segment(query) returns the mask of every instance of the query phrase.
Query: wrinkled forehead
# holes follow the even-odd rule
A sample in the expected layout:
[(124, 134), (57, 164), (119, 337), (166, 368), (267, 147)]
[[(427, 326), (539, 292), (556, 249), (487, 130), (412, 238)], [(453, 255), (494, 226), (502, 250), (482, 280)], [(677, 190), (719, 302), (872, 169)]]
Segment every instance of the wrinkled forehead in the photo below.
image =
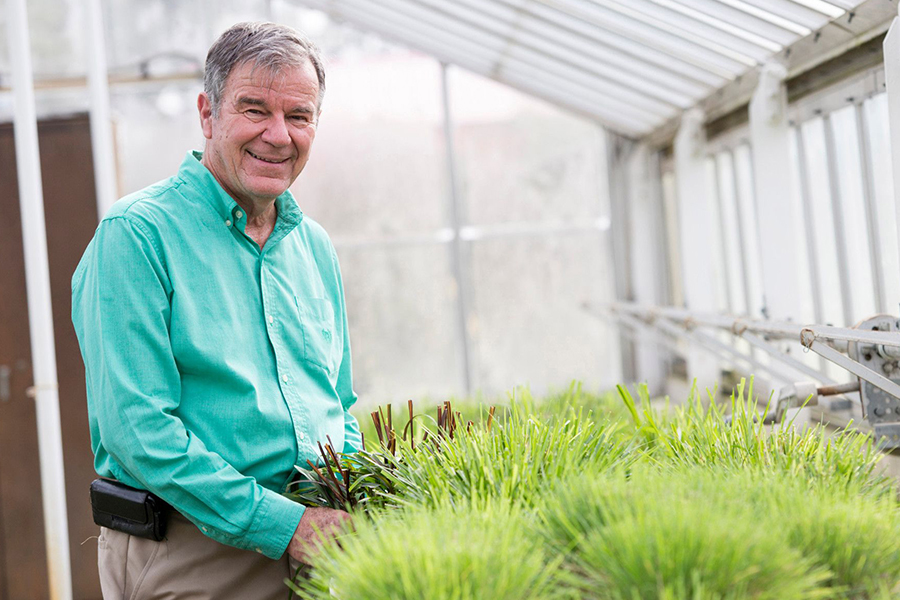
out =
[(314, 67), (310, 59), (306, 57), (293, 62), (282, 62), (274, 64), (263, 60), (257, 60), (251, 59), (237, 64), (233, 67), (226, 80), (225, 89), (232, 89), (238, 85), (250, 85), (257, 87), (269, 89), (287, 87), (315, 86), (315, 91), (318, 95), (318, 78)]

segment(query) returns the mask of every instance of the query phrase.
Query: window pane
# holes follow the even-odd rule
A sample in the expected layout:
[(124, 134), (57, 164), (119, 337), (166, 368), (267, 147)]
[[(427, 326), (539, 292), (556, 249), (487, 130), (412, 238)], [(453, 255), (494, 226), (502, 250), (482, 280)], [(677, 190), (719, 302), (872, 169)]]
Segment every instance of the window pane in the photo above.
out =
[(750, 300), (749, 314), (755, 317), (762, 316), (764, 306), (764, 294), (762, 284), (760, 252), (759, 246), (760, 240), (756, 213), (751, 155), (749, 146), (745, 144), (734, 149), (734, 164), (737, 186), (737, 199), (744, 244), (743, 249), (747, 271), (747, 286), (749, 290), (748, 296)]
[(450, 103), (455, 124), (454, 138), (465, 224), (479, 226), (518, 222), (557, 221), (561, 222), (582, 221), (608, 216), (605, 171), (605, 157), (602, 152), (602, 130), (594, 124), (497, 83), (453, 67), (449, 72), (451, 96)]
[(799, 165), (798, 138), (796, 128), (791, 128), (790, 136), (789, 157), (792, 172), (790, 198), (793, 210), (799, 229), (796, 233), (797, 242), (794, 246), (798, 256), (798, 290), (800, 294), (798, 301), (798, 319), (802, 322), (810, 324), (816, 323), (816, 316), (812, 272), (809, 253), (809, 242), (804, 215), (801, 175)]
[(724, 250), (727, 278), (730, 292), (731, 312), (735, 314), (747, 314), (747, 303), (745, 294), (741, 244), (741, 233), (738, 212), (732, 156), (730, 152), (722, 152), (716, 155), (717, 179), (717, 185), (722, 226), (725, 241)]
[(710, 208), (715, 231), (710, 233), (708, 240), (711, 245), (709, 250), (712, 254), (713, 272), (714, 270), (713, 282), (715, 298), (714, 307), (721, 312), (727, 312), (732, 311), (729, 282), (729, 271), (725, 255), (724, 247), (726, 243), (725, 235), (721, 225), (722, 221), (720, 201), (715, 192), (717, 188), (717, 178), (715, 162), (714, 158), (709, 158), (705, 161), (706, 179), (706, 186), (712, 191)]
[(535, 393), (564, 386), (573, 378), (583, 379), (591, 388), (606, 388), (614, 384), (621, 374), (616, 328), (590, 311), (605, 303), (614, 301), (611, 271), (606, 250), (608, 232), (581, 232), (568, 234), (494, 238), (476, 241), (468, 245), (472, 265), (473, 301), (469, 329), (474, 342), (475, 388), (487, 393), (501, 393), (514, 384), (528, 384)]
[(835, 231), (825, 143), (824, 122), (820, 117), (801, 124), (802, 141), (805, 155), (805, 163), (811, 212), (804, 217), (812, 221), (815, 233), (814, 244), (821, 294), (822, 316), (826, 324), (845, 326), (841, 301), (837, 251), (835, 241)]
[(683, 279), (681, 269), (680, 240), (680, 232), (678, 224), (675, 177), (673, 171), (664, 171), (661, 175), (663, 205), (666, 231), (667, 251), (667, 265), (670, 275), (669, 280), (671, 285), (670, 296), (672, 305), (679, 306), (684, 306)]
[(834, 136), (840, 199), (840, 211), (845, 237), (849, 279), (847, 283), (850, 287), (854, 322), (876, 313), (876, 305), (864, 194), (855, 106), (850, 106), (831, 113), (830, 119)]
[(449, 247), (445, 244), (390, 247), (354, 246), (337, 247), (344, 281), (352, 347), (355, 389), (364, 403), (380, 403), (424, 396), (440, 398), (460, 393), (463, 389), (462, 369), (454, 284), (450, 270)]
[(900, 296), (900, 248), (898, 248), (897, 215), (894, 196), (888, 112), (887, 94), (880, 94), (865, 102), (864, 107), (871, 152), (870, 157), (873, 174), (873, 189), (879, 233), (880, 248), (877, 257), (881, 261), (884, 277), (883, 286), (886, 304), (885, 309), (892, 314), (896, 314)]
[(399, 235), (430, 234), (448, 225), (446, 148), (441, 115), (440, 64), (428, 57), (407, 53), (405, 57), (390, 53), (370, 55), (367, 59), (338, 62), (329, 66), (327, 91), (309, 167), (300, 175), (292, 189), (302, 209), (309, 212), (335, 238), (383, 238)]

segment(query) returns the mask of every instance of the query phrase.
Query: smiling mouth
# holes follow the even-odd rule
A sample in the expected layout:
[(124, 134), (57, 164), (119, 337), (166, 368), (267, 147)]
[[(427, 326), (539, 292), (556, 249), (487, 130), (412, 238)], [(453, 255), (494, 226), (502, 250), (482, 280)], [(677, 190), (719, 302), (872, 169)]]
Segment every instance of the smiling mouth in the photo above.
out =
[(278, 159), (274, 159), (266, 158), (259, 156), (248, 150), (247, 152), (254, 158), (263, 162), (271, 164), (281, 164), (290, 159), (288, 158)]

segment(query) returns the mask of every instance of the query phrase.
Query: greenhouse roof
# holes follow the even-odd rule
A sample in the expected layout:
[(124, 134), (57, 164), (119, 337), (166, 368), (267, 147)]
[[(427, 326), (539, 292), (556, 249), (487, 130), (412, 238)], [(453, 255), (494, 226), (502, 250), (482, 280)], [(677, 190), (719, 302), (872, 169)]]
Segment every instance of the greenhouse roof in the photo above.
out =
[[(298, 4), (323, 11), (333, 18), (360, 27), (592, 118), (612, 130), (630, 137), (644, 137), (710, 96), (805, 37), (818, 41), (820, 37), (853, 39), (858, 32), (848, 26), (858, 5), (873, 3), (854, 0), (377, 0), (294, 0)], [(895, 14), (896, 7), (886, 1), (887, 11)]]

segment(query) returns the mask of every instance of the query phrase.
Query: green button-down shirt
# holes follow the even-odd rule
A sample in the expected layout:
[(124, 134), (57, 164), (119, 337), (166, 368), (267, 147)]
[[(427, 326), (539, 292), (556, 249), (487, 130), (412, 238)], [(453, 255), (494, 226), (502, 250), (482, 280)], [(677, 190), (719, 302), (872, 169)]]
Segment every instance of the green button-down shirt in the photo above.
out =
[(316, 443), (331, 440), (336, 449), (349, 452), (360, 448), (358, 423), (347, 411), (357, 398), (352, 390), (350, 350), (344, 296), (336, 254), (324, 230), (301, 212), (289, 191), (276, 199), (277, 224), (262, 250), (245, 232), (246, 216), (194, 154), (187, 155), (176, 176), (119, 200), (102, 220), (73, 277), (73, 320), (86, 368), (88, 409), (97, 474), (159, 494), (215, 541), (281, 558), (305, 509), (281, 495), (295, 467), (318, 458)]

